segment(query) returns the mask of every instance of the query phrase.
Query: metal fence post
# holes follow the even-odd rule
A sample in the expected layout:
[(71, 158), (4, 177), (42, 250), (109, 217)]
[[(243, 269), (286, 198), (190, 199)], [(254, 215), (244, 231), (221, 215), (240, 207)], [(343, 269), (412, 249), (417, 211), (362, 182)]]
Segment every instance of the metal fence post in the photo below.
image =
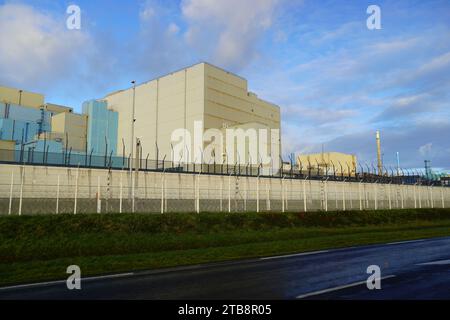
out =
[(281, 180), (281, 193), (282, 209), (283, 214), (285, 211), (284, 193), (283, 183), (284, 177)]
[(228, 186), (228, 211), (230, 214), (231, 210), (231, 172), (229, 175), (228, 183), (229, 181)]
[[(248, 176), (244, 179), (246, 180), (245, 182), (244, 199), (244, 212), (248, 211), (247, 210), (247, 204), (248, 188)], [(246, 170), (248, 173), (247, 169)]]
[(434, 204), (433, 193), (433, 186), (430, 186), (430, 198), (431, 208), (434, 208)]
[(337, 184), (335, 180), (333, 181), (334, 189), (335, 205), (335, 209), (337, 212), (338, 208), (338, 193)]
[(60, 185), (60, 177), (58, 174), (57, 179), (57, 185), (56, 202), (56, 206), (55, 213), (58, 214), (59, 212), (59, 201)]
[(346, 200), (345, 191), (346, 193), (345, 184), (345, 179), (342, 183), (342, 197), (343, 211), (346, 211)]
[(168, 201), (167, 192), (167, 183), (165, 175), (165, 172), (164, 175), (164, 212), (168, 212), (167, 205)]
[(400, 188), (401, 204), (401, 208), (404, 209), (404, 188), (403, 181), (402, 184), (398, 187)]
[[(132, 209), (132, 213), (136, 212), (135, 211), (135, 176), (133, 168), (130, 173), (131, 175), (130, 179), (131, 181), (131, 185)], [(130, 161), (133, 162), (133, 161), (130, 157)]]
[(167, 181), (165, 175), (164, 178), (164, 212), (167, 212)]
[(197, 197), (196, 195), (197, 203), (197, 213), (200, 213), (200, 174), (201, 170), (197, 176)]
[(375, 181), (374, 185), (373, 183), (374, 193), (374, 209), (377, 210), (378, 210), (378, 197), (377, 182)]
[(260, 181), (259, 170), (258, 168), (258, 174), (256, 182), (257, 186), (256, 184), (256, 208), (258, 214), (260, 212), (259, 201), (259, 185)]
[(8, 215), (11, 215), (12, 211), (12, 201), (13, 189), (14, 177), (14, 173), (12, 170), (11, 175), (11, 180), (10, 189), (9, 204)]
[(22, 171), (21, 180), (20, 191), (19, 208), (19, 215), (23, 214), (22, 213), (22, 207), (23, 195), (23, 191), (24, 177), (25, 169), (23, 165), (22, 167)]
[(162, 172), (161, 175), (161, 198), (160, 211), (162, 215), (164, 212), (164, 172)]
[(445, 187), (441, 186), (441, 194), (442, 208), (445, 208), (444, 194), (443, 189)]
[(100, 176), (98, 176), (97, 183), (97, 213), (101, 213), (101, 195), (100, 191), (101, 193), (100, 184)]
[(74, 214), (77, 214), (77, 204), (78, 190), (78, 186), (79, 170), (79, 166), (77, 169), (75, 185), (74, 200)]
[(413, 186), (413, 191), (414, 203), (414, 207), (416, 210), (417, 206), (417, 197), (416, 192), (417, 184), (416, 182)]
[(302, 183), (303, 187), (303, 198), (304, 212), (307, 212), (307, 206), (306, 189), (306, 179), (307, 178), (303, 179)]
[(223, 210), (223, 176), (220, 176), (220, 212), (224, 211)]
[(361, 180), (358, 184), (358, 188), (359, 200), (360, 211), (362, 211), (362, 202), (361, 189), (361, 185), (362, 181)]
[(121, 170), (120, 177), (120, 182), (119, 199), (119, 213), (122, 213), (123, 197), (123, 170)]
[(391, 192), (391, 185), (392, 181), (390, 181), (388, 185), (388, 194), (389, 208), (391, 211), (392, 207)]
[(419, 195), (418, 193), (419, 201), (419, 208), (422, 208), (422, 193), (421, 195), (422, 191), (422, 187), (420, 184), (419, 189)]

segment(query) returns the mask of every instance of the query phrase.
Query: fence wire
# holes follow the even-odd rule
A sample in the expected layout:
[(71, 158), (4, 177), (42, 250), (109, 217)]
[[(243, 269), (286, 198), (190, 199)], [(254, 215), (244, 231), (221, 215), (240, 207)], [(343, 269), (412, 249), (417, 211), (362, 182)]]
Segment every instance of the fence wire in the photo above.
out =
[(420, 208), (443, 208), (450, 207), (450, 187), (415, 184), (398, 184), (350, 180), (346, 181), (323, 179), (293, 178), (287, 175), (281, 177), (253, 176), (241, 176), (234, 174), (211, 174), (203, 173), (187, 174), (182, 172), (160, 171), (162, 172), (145, 171), (113, 170), (43, 166), (24, 166), (0, 164), (0, 214), (6, 215), (11, 214), (109, 213), (128, 212), (162, 213), (173, 212), (294, 212), (344, 210), (366, 210)]

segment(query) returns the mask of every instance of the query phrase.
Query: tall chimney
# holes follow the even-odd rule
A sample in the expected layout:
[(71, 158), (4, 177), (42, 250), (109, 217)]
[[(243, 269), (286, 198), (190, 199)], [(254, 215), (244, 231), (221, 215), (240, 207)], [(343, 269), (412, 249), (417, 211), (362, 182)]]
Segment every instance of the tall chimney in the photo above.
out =
[(377, 151), (378, 170), (378, 174), (381, 175), (383, 174), (383, 166), (381, 156), (381, 149), (380, 136), (380, 132), (378, 131), (376, 131), (376, 135)]

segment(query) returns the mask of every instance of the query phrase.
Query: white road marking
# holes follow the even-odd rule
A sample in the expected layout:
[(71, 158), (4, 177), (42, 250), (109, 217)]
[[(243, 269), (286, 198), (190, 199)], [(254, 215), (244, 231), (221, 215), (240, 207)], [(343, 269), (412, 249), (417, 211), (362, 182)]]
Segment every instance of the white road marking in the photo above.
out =
[(430, 239), (419, 239), (417, 240), (412, 240), (404, 241), (394, 242), (388, 243), (385, 245), (390, 245), (405, 244), (407, 243), (422, 242)]
[(446, 260), (441, 260), (435, 261), (424, 263), (416, 264), (419, 265), (423, 266), (430, 265), (445, 265), (450, 264), (450, 259)]
[[(340, 290), (365, 284), (366, 284), (367, 280), (357, 282), (332, 288), (330, 288), (314, 292), (312, 292), (300, 295), (295, 298), (299, 299), (302, 299), (308, 297), (322, 294)], [(384, 280), (395, 277), (395, 275), (391, 275), (380, 278), (380, 280)]]
[(323, 250), (321, 251), (305, 252), (301, 253), (285, 255), (277, 256), (273, 256), (260, 258), (260, 260), (266, 260), (283, 258), (300, 256), (304, 256), (317, 254), (329, 252), (331, 250)]
[[(19, 289), (33, 287), (44, 286), (58, 284), (66, 283), (66, 280), (58, 280), (56, 281), (44, 282), (27, 284), (19, 285), (4, 287), (0, 287), (0, 290)], [(100, 276), (81, 278), (82, 282), (86, 281), (90, 281), (102, 279), (108, 279), (113, 278), (124, 277), (134, 275), (134, 273), (123, 273), (121, 274), (116, 274)]]

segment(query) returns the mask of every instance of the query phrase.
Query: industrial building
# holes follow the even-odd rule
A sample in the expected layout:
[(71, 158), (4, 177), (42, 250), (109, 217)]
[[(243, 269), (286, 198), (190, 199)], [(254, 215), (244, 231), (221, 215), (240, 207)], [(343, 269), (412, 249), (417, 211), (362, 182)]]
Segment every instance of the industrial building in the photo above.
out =
[(355, 155), (348, 154), (336, 152), (322, 152), (322, 153), (302, 155), (297, 156), (297, 161), (298, 167), (305, 172), (310, 172), (311, 175), (330, 175), (334, 174), (333, 168), (336, 172), (336, 175), (355, 176), (357, 167), (357, 160)]
[(106, 102), (96, 101), (87, 101), (83, 107), (83, 114), (74, 113), (72, 108), (50, 103), (45, 103), (44, 95), (23, 90), (0, 86), (0, 138), (1, 160), (6, 161), (18, 160), (19, 152), (30, 150), (39, 153), (55, 153), (70, 152), (74, 154), (80, 153), (105, 154), (105, 141), (114, 146), (109, 150), (115, 152), (117, 134), (117, 124), (118, 118), (117, 113), (106, 108)]
[[(227, 128), (258, 129), (280, 129), (280, 108), (275, 105), (258, 98), (256, 94), (248, 91), (247, 80), (219, 68), (206, 63), (200, 63), (133, 87), (108, 94), (105, 98), (108, 108), (118, 112), (119, 119), (118, 124), (117, 151), (126, 148), (125, 155), (130, 152), (133, 101), (135, 101), (134, 137), (140, 140), (142, 153), (144, 158), (148, 155), (150, 159), (161, 159), (165, 156), (171, 159), (171, 135), (174, 130), (182, 128), (194, 134), (194, 124), (197, 120), (202, 122), (204, 130), (215, 128), (223, 131)], [(271, 135), (267, 140), (277, 139), (275, 150), (268, 149), (269, 154), (273, 156), (274, 161), (278, 161), (281, 146), (279, 138)], [(246, 163), (250, 160), (245, 153), (238, 160), (242, 163)], [(194, 154), (185, 155), (192, 162), (201, 160), (195, 158)], [(194, 150), (194, 141), (191, 141), (191, 150)], [(228, 161), (233, 163), (236, 159)]]
[[(82, 106), (82, 114), (74, 113), (72, 108), (45, 102), (44, 95), (7, 87), (0, 87), (0, 138), (2, 145), (14, 150), (31, 150), (41, 152), (101, 155), (116, 156), (126, 160), (130, 156), (132, 129), (134, 130), (134, 143), (139, 142), (140, 146), (133, 155), (141, 158), (174, 160), (172, 135), (175, 130), (183, 129), (191, 134), (193, 138), (185, 140), (187, 154), (183, 155), (183, 162), (204, 162), (198, 155), (198, 149), (203, 150), (208, 146), (212, 146), (214, 156), (223, 162), (244, 164), (250, 163), (257, 164), (260, 156), (272, 157), (271, 167), (277, 168), (281, 152), (280, 131), (280, 110), (278, 106), (260, 99), (256, 94), (248, 91), (247, 80), (236, 75), (206, 63), (200, 63), (133, 87), (108, 94), (104, 99), (86, 101)], [(217, 129), (226, 141), (227, 129), (241, 130), (244, 137), (245, 150), (236, 150), (240, 138), (231, 137), (234, 150), (226, 150), (228, 142), (222, 141), (219, 155), (218, 143), (213, 139), (204, 142), (201, 135), (199, 145), (194, 131), (200, 125), (201, 134), (210, 129)], [(256, 144), (258, 154), (251, 156), (251, 143)], [(253, 128), (258, 134), (255, 139), (248, 134)], [(264, 137), (259, 132), (266, 128)], [(132, 126), (133, 108), (135, 121)]]

